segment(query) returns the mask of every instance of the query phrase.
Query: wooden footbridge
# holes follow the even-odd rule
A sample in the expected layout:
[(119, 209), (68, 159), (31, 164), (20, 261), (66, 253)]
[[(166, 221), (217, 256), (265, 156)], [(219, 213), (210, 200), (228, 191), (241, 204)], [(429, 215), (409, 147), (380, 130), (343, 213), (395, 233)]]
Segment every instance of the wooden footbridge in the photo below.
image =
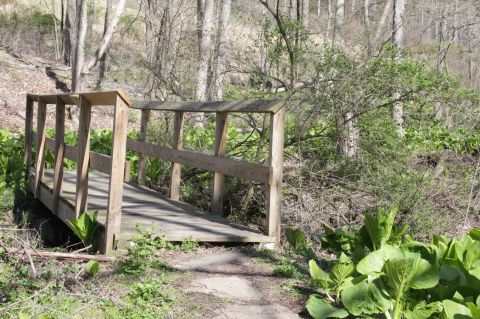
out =
[[(131, 238), (137, 224), (148, 227), (155, 223), (157, 230), (162, 232), (168, 241), (179, 241), (190, 238), (203, 242), (231, 242), (278, 243), (280, 236), (280, 216), (285, 110), (283, 100), (261, 101), (195, 102), (132, 101), (121, 91), (72, 94), (51, 94), (47, 95), (27, 94), (25, 133), (25, 159), (29, 172), (29, 186), (34, 195), (57, 216), (68, 225), (67, 221), (76, 218), (83, 212), (97, 210), (102, 227), (97, 240), (105, 254), (123, 245)], [(227, 145), (227, 119), (230, 112), (270, 113), (270, 141), (268, 166), (225, 157)], [(264, 234), (228, 221), (222, 217), (225, 175), (265, 183), (267, 191), (266, 229)], [(216, 114), (216, 135), (214, 157), (182, 150), (184, 112), (212, 112)], [(214, 172), (211, 205), (211, 212), (206, 212), (178, 200), (181, 177), (181, 164)], [(113, 129), (111, 156), (97, 153), (90, 150), (91, 109), (97, 106), (109, 106), (114, 108)], [(173, 143), (170, 149), (146, 142), (148, 121), (152, 111), (174, 111)], [(147, 157), (156, 157), (172, 163), (169, 198), (144, 187)], [(79, 105), (78, 146), (64, 143), (66, 105)], [(128, 112), (138, 109), (141, 113), (141, 124), (138, 140), (127, 139)], [(127, 149), (139, 153), (138, 177), (136, 182), (130, 181), (129, 166), (125, 159)], [(46, 117), (48, 105), (55, 105), (55, 139), (46, 137)], [(54, 169), (45, 169), (45, 150), (54, 150)], [(77, 171), (64, 171), (64, 158), (77, 162)], [(35, 131), (33, 116), (36, 105), (37, 114)], [(35, 148), (36, 159), (32, 159), (33, 144)]]

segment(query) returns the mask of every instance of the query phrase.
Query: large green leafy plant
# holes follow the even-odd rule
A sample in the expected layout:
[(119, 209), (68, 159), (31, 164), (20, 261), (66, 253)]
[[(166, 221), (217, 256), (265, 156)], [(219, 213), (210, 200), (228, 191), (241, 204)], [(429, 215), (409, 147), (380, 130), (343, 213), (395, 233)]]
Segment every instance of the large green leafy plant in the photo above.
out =
[(307, 309), (313, 318), (361, 318), (416, 319), (437, 318), (441, 319), (480, 318), (480, 231), (474, 229), (460, 239), (451, 239), (441, 236), (435, 236), (431, 243), (426, 244), (414, 240), (405, 233), (405, 228), (397, 228), (394, 223), (396, 210), (381, 210), (375, 216), (367, 215), (364, 226), (358, 231), (354, 232), (344, 230), (336, 231), (330, 230), (321, 238), (325, 248), (337, 253), (339, 257), (329, 272), (323, 270), (313, 258), (309, 263), (310, 274), (314, 282), (320, 289), (319, 293), (311, 295), (307, 302)]
[(97, 222), (97, 217), (98, 211), (96, 211), (91, 214), (83, 213), (76, 219), (68, 220), (69, 224), (77, 237), (81, 240), (85, 247), (93, 245), (95, 233), (99, 225)]

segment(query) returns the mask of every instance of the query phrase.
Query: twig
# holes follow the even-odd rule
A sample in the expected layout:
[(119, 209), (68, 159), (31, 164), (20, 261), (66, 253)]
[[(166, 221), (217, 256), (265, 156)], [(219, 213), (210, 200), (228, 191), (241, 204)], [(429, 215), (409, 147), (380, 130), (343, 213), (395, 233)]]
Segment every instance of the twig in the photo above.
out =
[(89, 246), (81, 248), (72, 252), (72, 254), (76, 254), (80, 252), (85, 251), (92, 247), (92, 245), (89, 245)]
[(26, 253), (27, 251), (33, 256), (48, 257), (52, 258), (65, 259), (88, 260), (95, 260), (105, 262), (111, 262), (115, 261), (115, 257), (84, 254), (64, 253), (59, 252), (41, 251), (36, 251), (28, 249), (19, 249), (8, 247), (4, 247), (7, 253), (12, 254)]

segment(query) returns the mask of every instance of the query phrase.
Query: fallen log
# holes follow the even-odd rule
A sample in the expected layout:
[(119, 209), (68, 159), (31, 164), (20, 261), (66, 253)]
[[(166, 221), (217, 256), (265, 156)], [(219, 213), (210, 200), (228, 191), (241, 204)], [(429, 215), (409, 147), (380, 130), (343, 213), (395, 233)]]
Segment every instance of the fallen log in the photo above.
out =
[(36, 256), (53, 258), (60, 259), (88, 260), (94, 260), (104, 262), (111, 262), (115, 261), (115, 257), (110, 256), (92, 255), (88, 254), (70, 253), (55, 252), (47, 251), (33, 250), (29, 249), (4, 247), (6, 253), (11, 254), (24, 254), (32, 256)]

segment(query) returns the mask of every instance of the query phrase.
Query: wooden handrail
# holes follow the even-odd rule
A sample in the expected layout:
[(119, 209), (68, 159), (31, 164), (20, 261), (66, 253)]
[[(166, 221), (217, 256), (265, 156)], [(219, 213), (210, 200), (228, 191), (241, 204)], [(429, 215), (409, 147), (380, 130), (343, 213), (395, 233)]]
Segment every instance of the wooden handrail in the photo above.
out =
[(134, 100), (129, 108), (165, 111), (201, 112), (226, 112), (255, 113), (276, 113), (286, 105), (286, 99), (277, 99), (275, 100), (245, 100), (223, 101), (190, 102), (178, 102), (156, 101), (146, 101)]

